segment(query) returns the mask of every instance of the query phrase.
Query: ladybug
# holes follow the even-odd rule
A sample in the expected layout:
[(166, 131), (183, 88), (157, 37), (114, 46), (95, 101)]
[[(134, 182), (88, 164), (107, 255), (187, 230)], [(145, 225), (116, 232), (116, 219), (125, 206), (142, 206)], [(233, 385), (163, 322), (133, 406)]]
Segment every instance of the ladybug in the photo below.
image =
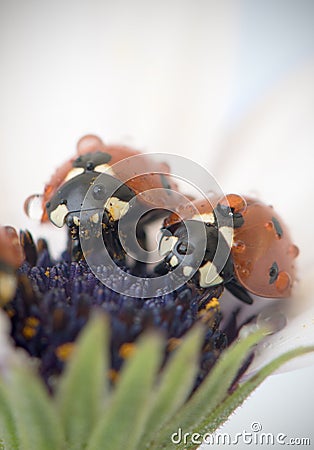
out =
[[(177, 190), (177, 186), (169, 176), (169, 166), (163, 162), (157, 162), (151, 157), (129, 147), (104, 144), (98, 136), (88, 135), (80, 139), (77, 145), (77, 154), (71, 158), (58, 168), (45, 187), (42, 199), (42, 207), (41, 222), (50, 221), (59, 228), (66, 224), (69, 230), (71, 253), (74, 260), (82, 259), (79, 240), (80, 215), (85, 197), (90, 188), (92, 189), (92, 204), (87, 208), (91, 224), (102, 222), (104, 239), (113, 258), (117, 260), (124, 260), (125, 252), (122, 248), (117, 238), (117, 228), (119, 220), (130, 210), (130, 201), (136, 197), (136, 201), (146, 205), (152, 209), (152, 213), (142, 220), (137, 230), (138, 239), (145, 248), (145, 238), (144, 223), (156, 216), (156, 212), (175, 205), (175, 198), (172, 199), (172, 192)], [(30, 196), (25, 203), (26, 213), (30, 210), (32, 203), (37, 196)], [(140, 158), (131, 158), (135, 156)]]
[[(182, 272), (187, 278), (193, 273), (189, 281), (194, 284), (201, 293), (214, 286), (222, 285), (239, 299), (247, 303), (252, 303), (252, 298), (249, 293), (264, 297), (277, 298), (290, 296), (292, 286), (296, 276), (294, 261), (298, 254), (298, 248), (293, 243), (287, 228), (273, 207), (253, 198), (230, 194), (220, 200), (214, 198), (211, 202), (204, 200), (198, 200), (180, 207), (177, 212), (170, 215), (165, 219), (159, 250), (164, 259), (157, 269), (159, 273), (165, 270), (173, 270), (183, 263)], [(194, 255), (202, 251), (202, 258), (196, 267), (194, 261)], [(205, 245), (201, 241), (199, 237), (205, 224), (206, 234)], [(214, 260), (219, 238), (222, 243)]]
[(0, 227), (0, 305), (2, 306), (12, 299), (16, 289), (17, 284), (16, 271), (22, 263), (24, 259), (24, 253), (16, 231), (13, 227), (5, 226)]

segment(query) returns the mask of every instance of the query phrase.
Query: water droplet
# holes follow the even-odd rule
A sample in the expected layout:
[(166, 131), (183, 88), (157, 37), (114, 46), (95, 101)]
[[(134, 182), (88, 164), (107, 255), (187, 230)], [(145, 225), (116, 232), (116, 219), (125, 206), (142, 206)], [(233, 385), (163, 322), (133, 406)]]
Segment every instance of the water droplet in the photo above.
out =
[(24, 205), (24, 210), (27, 216), (32, 219), (35, 220), (41, 220), (43, 212), (42, 202), (44, 197), (40, 194), (35, 194), (30, 196), (25, 200)]
[(250, 270), (246, 268), (242, 268), (240, 271), (242, 276), (244, 277), (248, 277), (250, 274)]
[(265, 225), (264, 225), (267, 230), (268, 231), (269, 231), (273, 230), (274, 226), (273, 222), (271, 221), (267, 222), (266, 221)]
[(77, 146), (77, 152), (80, 156), (81, 155), (99, 150), (100, 151), (104, 148), (104, 144), (102, 140), (97, 136), (93, 135), (87, 135), (85, 136), (84, 136), (78, 141)]
[(269, 330), (269, 334), (273, 334), (281, 330), (285, 327), (287, 323), (287, 319), (284, 313), (278, 309), (277, 305), (266, 307), (257, 317), (256, 322), (258, 326), (262, 328), (266, 328)]
[(237, 253), (242, 253), (246, 250), (246, 246), (244, 242), (239, 240), (240, 241), (235, 241), (233, 244), (232, 250)]
[(294, 258), (296, 258), (299, 254), (299, 249), (296, 245), (292, 244), (289, 248), (288, 251), (289, 255), (290, 255)]
[(96, 201), (97, 200), (104, 200), (106, 197), (106, 189), (104, 185), (96, 184), (93, 188), (92, 194)]
[(284, 271), (281, 272), (280, 271), (276, 280), (275, 285), (278, 291), (283, 292), (291, 285), (291, 278), (288, 272)]

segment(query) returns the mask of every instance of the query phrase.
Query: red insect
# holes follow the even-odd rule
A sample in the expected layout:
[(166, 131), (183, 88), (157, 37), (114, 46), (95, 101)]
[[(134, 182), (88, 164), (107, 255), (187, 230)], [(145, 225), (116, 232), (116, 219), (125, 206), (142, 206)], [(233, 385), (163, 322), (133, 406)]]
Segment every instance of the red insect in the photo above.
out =
[[(85, 165), (88, 164), (88, 158), (92, 163), (98, 158), (101, 153), (107, 162), (98, 164), (94, 163), (92, 170), (97, 173), (106, 172), (119, 180), (124, 182), (135, 194), (141, 194), (141, 200), (155, 207), (174, 207), (175, 203), (169, 197), (169, 191), (162, 196), (161, 191), (146, 193), (144, 192), (156, 189), (165, 189), (178, 191), (177, 185), (168, 175), (170, 170), (167, 163), (155, 161), (149, 156), (126, 146), (116, 145), (107, 145), (98, 137), (94, 135), (86, 135), (80, 139), (77, 145), (77, 154), (72, 157), (60, 166), (55, 172), (45, 187), (41, 202), (42, 207), (41, 222), (46, 222), (49, 220), (46, 205), (54, 196), (60, 187), (68, 181), (82, 174), (86, 169)], [(34, 200), (38, 199), (39, 195), (35, 194), (27, 198), (25, 202), (24, 207), (26, 214), (30, 215), (30, 209)], [(128, 157), (141, 155), (141, 159), (131, 160), (127, 160)], [(120, 164), (112, 170), (113, 164), (126, 160), (124, 164)]]
[(234, 256), (236, 274), (242, 285), (251, 292), (257, 295), (268, 297), (286, 297), (290, 296), (292, 286), (296, 276), (294, 260), (298, 255), (299, 251), (297, 246), (293, 244), (289, 231), (280, 217), (272, 207), (250, 198), (246, 198), (247, 204), (247, 209), (243, 212), (244, 226), (235, 230), (234, 237), (234, 242), (232, 251)]
[[(211, 202), (202, 200), (195, 201), (191, 204), (184, 205), (175, 213), (171, 214), (164, 222), (164, 236), (161, 241), (161, 248), (168, 261), (174, 261), (172, 269), (178, 266), (182, 259), (176, 249), (187, 238), (178, 227), (184, 221), (190, 224), (194, 221), (203, 221), (211, 230), (216, 229), (226, 241), (230, 248), (233, 267), (232, 274), (230, 270), (230, 260), (229, 258), (225, 267), (217, 273), (217, 277), (206, 286), (206, 273), (213, 270), (213, 264), (211, 248), (216, 244), (217, 239), (213, 237), (213, 233), (207, 233), (207, 248), (205, 256), (198, 270), (197, 276), (192, 279), (199, 289), (205, 289), (215, 285), (222, 284), (235, 295), (242, 300), (248, 302), (252, 301), (246, 291), (264, 297), (278, 298), (290, 296), (292, 286), (296, 276), (294, 262), (299, 252), (297, 247), (293, 244), (288, 229), (273, 207), (253, 198), (230, 194), (221, 201), (215, 199)], [(233, 227), (225, 226), (223, 216), (233, 218)], [(225, 269), (228, 263), (229, 268)], [(173, 238), (169, 239), (172, 234)]]
[[(125, 243), (125, 249), (121, 244), (118, 234), (118, 225), (121, 218), (127, 215), (129, 223), (133, 223), (137, 211), (141, 220), (136, 232), (141, 247), (146, 249), (145, 225), (159, 216), (165, 217), (165, 208), (174, 208), (177, 202), (177, 185), (169, 174), (169, 166), (164, 162), (156, 161), (152, 156), (124, 146), (106, 145), (97, 136), (89, 135), (83, 137), (77, 144), (77, 154), (58, 168), (45, 188), (43, 193), (41, 206), (42, 212), (40, 221), (45, 222), (49, 219), (56, 227), (61, 227), (66, 223), (69, 233), (69, 250), (74, 260), (82, 259), (80, 237), (87, 235), (83, 233), (79, 234), (80, 221), (82, 212), (89, 214), (91, 228), (87, 231), (89, 240), (95, 229), (95, 237), (99, 231), (98, 224), (102, 223), (103, 238), (107, 249), (115, 260), (124, 260), (128, 245), (136, 248), (130, 238), (131, 233), (124, 233)], [(28, 198), (25, 203), (25, 209), (28, 214), (33, 202), (40, 197), (35, 195)], [(90, 196), (86, 203), (86, 197), (89, 192)]]

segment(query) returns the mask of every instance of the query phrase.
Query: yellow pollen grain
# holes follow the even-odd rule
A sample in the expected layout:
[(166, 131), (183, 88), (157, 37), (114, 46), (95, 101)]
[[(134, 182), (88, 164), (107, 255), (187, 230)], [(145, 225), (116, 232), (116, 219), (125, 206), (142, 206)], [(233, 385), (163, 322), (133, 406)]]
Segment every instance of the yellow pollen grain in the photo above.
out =
[(62, 344), (56, 348), (55, 353), (59, 360), (63, 361), (64, 362), (68, 360), (72, 353), (74, 349), (75, 345), (73, 342), (69, 342)]
[(135, 348), (135, 344), (133, 343), (123, 343), (119, 350), (119, 356), (120, 356), (124, 359), (129, 358), (134, 352)]
[(167, 347), (168, 351), (172, 351), (176, 349), (181, 343), (181, 339), (176, 338), (172, 337), (174, 338), (170, 338), (168, 341)]
[(49, 269), (48, 268), (45, 272), (45, 274), (48, 278), (50, 274), (50, 273)]
[(205, 308), (208, 312), (209, 309), (215, 308), (219, 308), (220, 305), (218, 299), (215, 297), (214, 297), (206, 304)]
[(215, 317), (216, 317), (217, 309), (218, 308), (211, 308), (207, 310), (206, 311), (206, 307), (204, 308), (198, 312), (198, 317), (202, 323), (212, 326), (213, 326), (216, 320)]
[(26, 318), (25, 322), (25, 326), (23, 328), (22, 333), (25, 338), (26, 339), (30, 339), (36, 335), (37, 331), (37, 325), (39, 324), (39, 320), (35, 317), (29, 316), (31, 317)]

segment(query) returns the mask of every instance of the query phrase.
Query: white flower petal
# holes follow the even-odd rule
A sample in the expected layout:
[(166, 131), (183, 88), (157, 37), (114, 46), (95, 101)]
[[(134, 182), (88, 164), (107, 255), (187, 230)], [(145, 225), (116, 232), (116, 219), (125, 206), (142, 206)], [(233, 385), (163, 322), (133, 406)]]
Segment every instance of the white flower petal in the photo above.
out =
[[(281, 354), (301, 346), (314, 346), (314, 268), (310, 269), (306, 273), (296, 287), (293, 298), (286, 300), (291, 303), (287, 316), (287, 325), (280, 331), (266, 338), (262, 343), (257, 346), (253, 362), (248, 371), (247, 375), (249, 376)], [(314, 354), (308, 354), (286, 364), (278, 372), (285, 371), (306, 366), (314, 363)]]
[[(212, 169), (217, 176), (225, 192), (235, 192), (254, 195), (274, 205), (289, 228), (294, 241), (301, 250), (297, 261), (299, 269), (298, 276), (299, 280), (296, 284), (292, 299), (287, 299), (293, 306), (290, 310), (287, 326), (281, 331), (267, 338), (264, 344), (258, 347), (255, 359), (248, 373), (250, 374), (284, 352), (299, 346), (314, 345), (314, 259), (312, 245), (312, 223), (314, 219), (314, 207), (312, 209), (314, 153), (314, 91), (313, 87), (314, 71), (314, 64), (309, 64), (285, 80), (270, 93), (227, 138), (222, 147), (221, 153)], [(282, 371), (314, 362), (314, 357), (308, 355), (284, 366)]]
[(73, 154), (77, 140), (87, 132), (99, 134), (106, 142), (122, 142), (149, 152), (176, 152), (184, 156), (190, 155), (203, 164), (207, 160), (210, 148), (221, 138), (232, 87), (232, 80), (235, 68), (237, 11), (229, 2), (145, 2), (137, 0), (131, 3), (91, 1), (91, 5), (78, 4), (58, 8), (49, 4), (39, 7), (33, 0), (16, 8), (13, 3), (5, 5), (5, 13), (0, 18), (0, 25), (6, 38), (3, 44), (0, 91), (1, 97), (0, 113), (2, 120), (0, 142), (1, 164), (0, 192), (11, 194), (3, 197), (4, 204), (0, 211), (0, 223), (8, 222), (18, 226), (24, 226), (23, 201), (28, 195), (40, 192), (56, 167)]
[(314, 208), (312, 207), (314, 154), (314, 91), (313, 87), (314, 71), (314, 64), (309, 64), (280, 83), (265, 99), (228, 137), (222, 146), (220, 155), (211, 169), (226, 192), (236, 192), (246, 194), (255, 194), (264, 201), (272, 203), (290, 229), (294, 240), (300, 248), (300, 268), (304, 268), (314, 263), (313, 251), (311, 243), (312, 237), (312, 224), (314, 220)]

